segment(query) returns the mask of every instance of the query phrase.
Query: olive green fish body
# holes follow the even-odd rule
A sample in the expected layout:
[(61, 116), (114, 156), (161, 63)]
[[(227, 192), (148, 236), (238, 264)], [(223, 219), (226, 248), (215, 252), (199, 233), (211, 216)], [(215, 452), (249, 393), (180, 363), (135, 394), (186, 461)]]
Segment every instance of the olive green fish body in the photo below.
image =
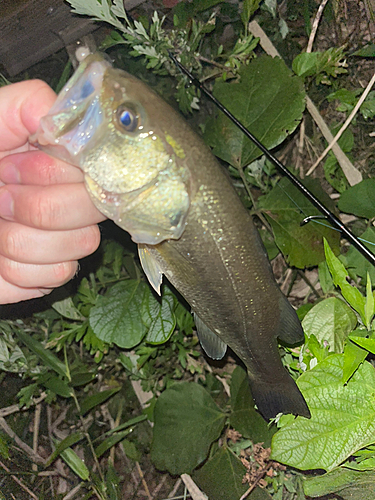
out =
[[(277, 337), (292, 345), (303, 340), (303, 332), (295, 312), (277, 286), (264, 248), (251, 217), (243, 206), (226, 175), (205, 145), (201, 143), (198, 154), (192, 153), (191, 173), (199, 188), (192, 201), (184, 232), (179, 240), (170, 240), (148, 249), (168, 279), (185, 298), (193, 310), (209, 329), (217, 335), (240, 357), (247, 367), (253, 396), (262, 414), (267, 418), (275, 417), (280, 412), (309, 416), (309, 411), (304, 400), (294, 382), (281, 363), (277, 342)], [(210, 356), (210, 346), (206, 347), (200, 335), (203, 345)]]
[(32, 140), (47, 152), (75, 164), (84, 171), (87, 190), (98, 209), (131, 234), (133, 240), (138, 243), (141, 262), (149, 281), (159, 294), (163, 274), (188, 301), (194, 311), (199, 338), (207, 354), (216, 359), (223, 357), (228, 344), (247, 366), (253, 397), (261, 413), (268, 419), (281, 412), (310, 416), (308, 408), (298, 388), (283, 366), (278, 351), (277, 338), (290, 344), (303, 341), (303, 332), (295, 312), (277, 286), (261, 240), (250, 215), (243, 206), (223, 169), (203, 142), (177, 113), (146, 85), (123, 71), (115, 69), (99, 54), (86, 58), (61, 93), (48, 115), (42, 119), (39, 130)]

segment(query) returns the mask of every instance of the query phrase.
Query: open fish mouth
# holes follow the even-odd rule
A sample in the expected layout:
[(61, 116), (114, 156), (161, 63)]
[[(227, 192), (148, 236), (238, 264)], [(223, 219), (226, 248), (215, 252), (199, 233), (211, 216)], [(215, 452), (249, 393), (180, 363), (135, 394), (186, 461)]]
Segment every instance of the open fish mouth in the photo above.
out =
[(105, 72), (111, 67), (110, 63), (101, 56), (89, 55), (81, 64), (58, 97), (48, 114), (41, 119), (38, 131), (30, 139), (30, 143), (42, 150), (74, 165), (80, 167), (80, 154), (90, 143), (98, 132), (103, 121), (102, 112), (99, 98)]

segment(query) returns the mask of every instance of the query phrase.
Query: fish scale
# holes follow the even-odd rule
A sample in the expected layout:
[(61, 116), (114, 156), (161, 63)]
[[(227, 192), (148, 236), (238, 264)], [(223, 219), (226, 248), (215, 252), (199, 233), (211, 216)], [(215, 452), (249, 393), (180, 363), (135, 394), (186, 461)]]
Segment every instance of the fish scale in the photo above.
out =
[[(115, 69), (98, 53), (86, 58), (58, 97), (57, 103), (42, 120), (38, 131), (31, 140), (51, 155), (67, 160), (83, 170), (88, 191), (97, 208), (131, 234), (133, 240), (138, 243), (141, 263), (151, 284), (159, 294), (163, 274), (185, 298), (194, 312), (199, 339), (206, 353), (215, 359), (223, 358), (228, 345), (246, 365), (253, 398), (261, 414), (268, 420), (281, 412), (310, 417), (309, 409), (296, 384), (282, 364), (278, 350), (277, 338), (289, 344), (302, 343), (304, 334), (296, 313), (278, 287), (260, 237), (249, 213), (243, 206), (226, 173), (199, 136), (189, 126), (183, 118), (146, 85), (124, 71)], [(85, 134), (85, 123), (91, 130)], [(69, 134), (68, 141), (64, 138), (66, 130)], [(80, 136), (74, 137), (75, 127)], [(74, 109), (72, 102), (80, 103)]]

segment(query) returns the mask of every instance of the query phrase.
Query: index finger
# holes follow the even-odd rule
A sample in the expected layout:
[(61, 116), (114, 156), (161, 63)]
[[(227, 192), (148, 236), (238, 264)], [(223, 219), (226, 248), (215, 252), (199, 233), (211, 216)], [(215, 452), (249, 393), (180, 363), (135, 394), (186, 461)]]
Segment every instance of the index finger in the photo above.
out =
[(36, 132), (40, 118), (48, 112), (55, 100), (56, 96), (52, 89), (44, 82), (40, 80), (29, 80), (5, 86), (0, 88), (0, 156), (2, 152), (8, 152), (20, 147), (27, 143), (29, 135)]

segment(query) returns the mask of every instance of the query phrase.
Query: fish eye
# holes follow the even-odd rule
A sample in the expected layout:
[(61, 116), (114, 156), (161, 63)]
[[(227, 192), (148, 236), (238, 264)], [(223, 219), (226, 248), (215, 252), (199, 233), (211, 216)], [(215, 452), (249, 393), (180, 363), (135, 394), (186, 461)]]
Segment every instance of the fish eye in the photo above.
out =
[(138, 127), (139, 121), (139, 116), (133, 110), (126, 106), (120, 106), (117, 111), (118, 122), (122, 128), (128, 132), (132, 132)]

